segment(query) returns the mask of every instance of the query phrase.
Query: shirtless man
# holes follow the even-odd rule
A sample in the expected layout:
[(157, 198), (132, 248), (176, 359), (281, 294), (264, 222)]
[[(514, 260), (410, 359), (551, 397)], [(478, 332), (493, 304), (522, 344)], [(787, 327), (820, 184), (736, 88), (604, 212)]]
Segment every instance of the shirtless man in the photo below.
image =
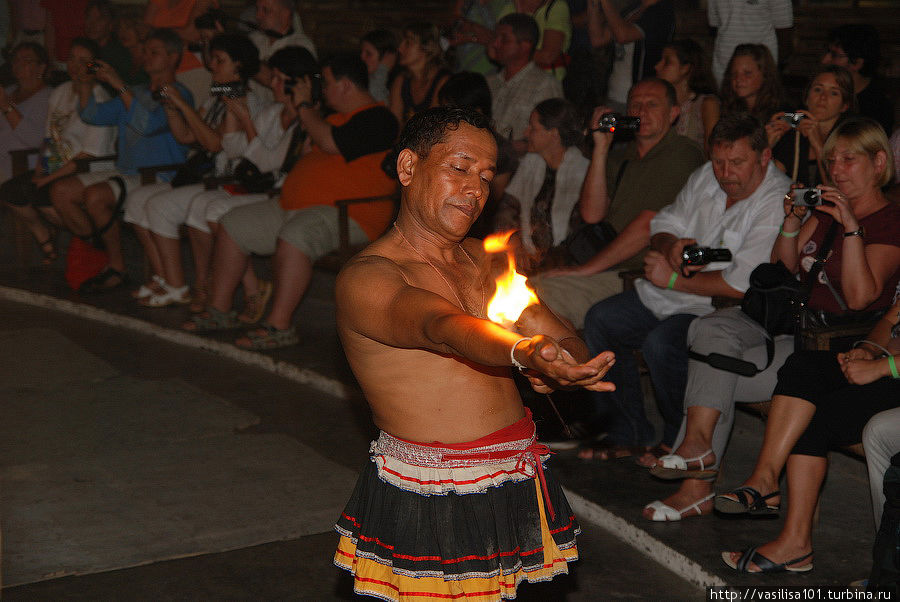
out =
[(334, 562), (355, 575), (355, 592), (392, 600), (481, 593), (466, 599), (492, 600), (514, 596), (519, 580), (541, 581), (567, 571), (566, 562), (577, 559), (575, 537), (580, 530), (559, 486), (542, 462), (549, 450), (535, 442), (534, 426), (511, 377), (510, 364), (522, 366), (535, 390), (545, 393), (561, 385), (608, 391), (613, 387), (602, 379), (614, 360), (608, 351), (590, 359), (586, 346), (546, 308), (535, 304), (524, 311), (514, 333), (486, 319), (486, 302), (494, 292), (488, 261), (478, 241), (464, 237), (484, 206), (495, 167), (496, 148), (486, 117), (465, 109), (433, 108), (413, 116), (401, 135), (397, 165), (403, 195), (396, 226), (347, 264), (337, 281), (338, 328), (347, 356), (382, 431), (349, 503), (335, 527), (342, 536)]

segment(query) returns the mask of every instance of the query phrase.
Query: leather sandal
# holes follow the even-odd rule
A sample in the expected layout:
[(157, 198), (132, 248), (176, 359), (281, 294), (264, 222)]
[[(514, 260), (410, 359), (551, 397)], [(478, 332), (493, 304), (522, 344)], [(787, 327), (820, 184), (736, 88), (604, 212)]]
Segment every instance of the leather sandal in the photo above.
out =
[[(647, 505), (644, 509), (652, 509), (653, 513), (650, 520), (657, 522), (670, 522), (679, 521), (686, 517), (706, 515), (700, 509), (700, 505), (712, 499), (715, 494), (710, 494), (679, 510), (674, 508), (659, 500), (654, 501)], [(691, 510), (695, 511), (695, 514), (686, 514)]]
[[(776, 563), (759, 553), (758, 546), (746, 549), (736, 563), (732, 558), (730, 552), (722, 552), (722, 559), (728, 566), (740, 572), (747, 573), (776, 573), (791, 572), (798, 573), (811, 571), (813, 568), (813, 562), (797, 567), (790, 566), (812, 557), (813, 551), (800, 557), (781, 563)], [(751, 562), (760, 570), (756, 571), (748, 570)]]
[[(701, 479), (708, 479), (713, 478), (718, 474), (718, 470), (707, 468), (702, 459), (712, 454), (712, 450), (709, 449), (695, 457), (689, 458), (685, 458), (677, 454), (672, 453), (660, 457), (657, 464), (649, 470), (652, 475), (665, 480), (675, 480), (688, 478)], [(690, 463), (698, 463), (700, 468), (687, 468)]]
[[(777, 516), (781, 507), (767, 504), (766, 500), (781, 495), (780, 490), (776, 490), (766, 495), (762, 495), (757, 489), (747, 486), (741, 486), (726, 493), (717, 495), (715, 499), (715, 509), (724, 514), (736, 515), (747, 514), (753, 516)], [(728, 495), (734, 495), (737, 499), (728, 498)]]

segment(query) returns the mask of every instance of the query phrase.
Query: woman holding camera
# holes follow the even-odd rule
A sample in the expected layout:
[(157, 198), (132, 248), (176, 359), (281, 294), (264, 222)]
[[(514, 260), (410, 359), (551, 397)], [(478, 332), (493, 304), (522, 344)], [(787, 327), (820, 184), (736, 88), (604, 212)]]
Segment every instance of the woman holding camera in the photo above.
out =
[(849, 113), (855, 112), (855, 99), (852, 76), (845, 68), (834, 65), (823, 66), (810, 81), (804, 94), (806, 110), (790, 113), (776, 112), (765, 126), (776, 164), (794, 181), (810, 187), (825, 181), (827, 172), (822, 156), (824, 142), (837, 123)]
[(114, 154), (115, 129), (111, 127), (93, 126), (82, 121), (78, 113), (79, 103), (78, 88), (85, 85), (98, 102), (109, 100), (109, 94), (97, 82), (93, 72), (89, 67), (97, 57), (100, 49), (93, 40), (81, 37), (72, 41), (66, 68), (71, 79), (50, 92), (44, 134), (45, 140), (41, 159), (33, 170), (16, 176), (0, 185), (0, 197), (25, 224), (39, 245), (44, 266), (51, 264), (58, 256), (54, 238), (55, 227), (62, 224), (50, 200), (50, 187), (53, 182), (76, 171), (75, 159)]
[(510, 240), (515, 249), (517, 267), (522, 273), (529, 274), (540, 265), (557, 259), (557, 263), (565, 264), (564, 254), (559, 246), (574, 229), (582, 224), (578, 203), (582, 186), (590, 161), (584, 157), (578, 145), (584, 138), (577, 109), (572, 103), (560, 98), (553, 98), (540, 102), (532, 112), (525, 134), (528, 152), (520, 161), (519, 166), (506, 189), (495, 216), (495, 230), (519, 230)]
[[(210, 96), (198, 112), (171, 85), (162, 90), (169, 125), (176, 140), (180, 143), (194, 145), (194, 151), (179, 169), (171, 183), (160, 183), (144, 186), (129, 194), (125, 206), (125, 219), (133, 224), (147, 254), (154, 274), (151, 280), (135, 291), (134, 296), (144, 305), (154, 307), (189, 303), (191, 299), (180, 259), (180, 227), (186, 220), (191, 199), (204, 190), (203, 178), (208, 175), (228, 175), (249, 144), (257, 135), (256, 121), (264, 103), (248, 86), (248, 81), (260, 68), (257, 48), (246, 36), (239, 34), (221, 34), (213, 39), (210, 45), (212, 84)], [(197, 287), (201, 296), (207, 284), (198, 280)]]
[[(839, 123), (822, 148), (834, 186), (820, 186), (822, 198), (829, 203), (808, 211), (790, 193), (784, 198), (785, 221), (771, 253), (773, 261), (779, 261), (806, 280), (832, 224), (837, 224), (823, 270), (812, 284), (807, 308), (827, 317), (845, 313), (842, 306), (855, 311), (878, 311), (887, 307), (900, 278), (900, 207), (886, 201), (880, 187), (891, 178), (891, 154), (884, 131), (873, 121), (859, 117)], [(683, 479), (680, 489), (664, 500), (653, 502), (643, 509), (645, 518), (664, 522), (712, 512), (713, 483), (730, 434), (736, 401), (751, 402), (769, 398), (777, 377), (781, 379), (787, 369), (777, 370), (793, 350), (793, 337), (777, 337), (773, 363), (754, 377), (744, 377), (691, 359), (684, 402), (686, 414), (672, 454), (661, 457), (651, 473), (663, 479)], [(740, 358), (760, 366), (766, 364), (765, 330), (735, 306), (695, 319), (688, 332), (688, 347), (703, 356), (711, 353)], [(755, 514), (766, 513), (778, 506), (777, 476), (783, 466), (791, 445), (782, 446), (776, 453), (763, 450), (758, 468), (746, 485), (758, 493), (734, 494), (735, 504), (745, 497), (746, 510)], [(767, 424), (766, 447), (769, 443), (769, 431), (775, 424), (774, 407)], [(781, 561), (796, 557), (777, 554), (769, 558)]]
[[(860, 349), (845, 353), (802, 351), (791, 355), (779, 372), (766, 428), (766, 435), (754, 471), (741, 487), (716, 497), (716, 509), (727, 514), (777, 514), (781, 498), (778, 484), (781, 471), (786, 465), (790, 499), (785, 524), (775, 540), (740, 553), (723, 552), (725, 563), (742, 572), (808, 571), (813, 567), (811, 534), (818, 495), (827, 470), (827, 453), (830, 446), (859, 443), (865, 423), (878, 412), (897, 406), (899, 388), (890, 365), (899, 350), (887, 351), (887, 334), (897, 315), (884, 318), (870, 336), (874, 343), (863, 343)], [(888, 201), (880, 189), (891, 180), (893, 160), (887, 138), (879, 124), (865, 117), (841, 122), (822, 148), (834, 186), (821, 186), (823, 203), (802, 223), (806, 210), (785, 202), (786, 219), (772, 255), (794, 270), (809, 271), (817, 250), (832, 227), (838, 231), (831, 252), (811, 292), (808, 307), (839, 314), (843, 307), (859, 311), (884, 310), (890, 306), (900, 278), (900, 207)], [(841, 291), (843, 302), (828, 287)]]

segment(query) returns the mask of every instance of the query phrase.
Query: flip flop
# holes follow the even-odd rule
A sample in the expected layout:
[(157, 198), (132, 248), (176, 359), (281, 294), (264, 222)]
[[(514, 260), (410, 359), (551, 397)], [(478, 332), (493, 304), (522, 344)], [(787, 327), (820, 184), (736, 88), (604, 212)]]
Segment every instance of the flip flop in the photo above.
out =
[[(773, 497), (782, 495), (779, 489), (763, 496), (758, 490), (748, 486), (741, 486), (726, 493), (717, 495), (715, 499), (715, 509), (721, 513), (733, 515), (748, 514), (752, 516), (777, 516), (781, 507), (766, 504), (765, 501)], [(736, 496), (737, 500), (725, 497), (727, 494)]]
[(693, 514), (687, 516), (702, 516), (706, 515), (700, 509), (700, 505), (712, 499), (716, 494), (710, 494), (679, 510), (675, 509), (659, 500), (654, 501), (647, 505), (644, 509), (652, 509), (653, 513), (650, 520), (657, 522), (670, 522), (679, 521), (683, 519), (688, 511), (693, 510), (697, 513)]
[[(710, 448), (696, 457), (689, 458), (685, 458), (677, 454), (672, 453), (660, 457), (657, 464), (649, 469), (652, 475), (665, 480), (675, 480), (688, 478), (703, 479), (707, 479), (714, 478), (718, 473), (718, 469), (708, 469), (702, 459), (713, 453)], [(699, 469), (695, 468), (691, 469), (687, 465), (691, 463), (699, 463)]]
[[(814, 554), (811, 552), (803, 556), (781, 563), (775, 563), (758, 552), (758, 546), (750, 548), (743, 552), (737, 563), (732, 560), (730, 552), (722, 552), (721, 556), (724, 562), (730, 567), (740, 572), (747, 573), (773, 573), (792, 572), (797, 573), (808, 572), (813, 569), (813, 562), (797, 567), (788, 566), (795, 564), (811, 557)], [(759, 568), (759, 571), (749, 571), (750, 562), (754, 564)]]

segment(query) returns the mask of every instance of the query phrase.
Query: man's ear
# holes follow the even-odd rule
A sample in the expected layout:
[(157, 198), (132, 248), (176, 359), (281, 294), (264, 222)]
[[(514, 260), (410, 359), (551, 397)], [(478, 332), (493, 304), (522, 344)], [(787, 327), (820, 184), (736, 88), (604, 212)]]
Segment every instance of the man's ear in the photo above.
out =
[(772, 158), (772, 152), (771, 148), (765, 148), (760, 154), (760, 161), (762, 166), (765, 167), (767, 166)]
[(670, 125), (673, 124), (680, 115), (681, 110), (679, 105), (676, 104), (671, 107), (670, 112), (669, 121)]
[(408, 186), (411, 180), (418, 162), (419, 158), (416, 153), (407, 148), (400, 151), (397, 160), (397, 168), (398, 178), (402, 186)]

